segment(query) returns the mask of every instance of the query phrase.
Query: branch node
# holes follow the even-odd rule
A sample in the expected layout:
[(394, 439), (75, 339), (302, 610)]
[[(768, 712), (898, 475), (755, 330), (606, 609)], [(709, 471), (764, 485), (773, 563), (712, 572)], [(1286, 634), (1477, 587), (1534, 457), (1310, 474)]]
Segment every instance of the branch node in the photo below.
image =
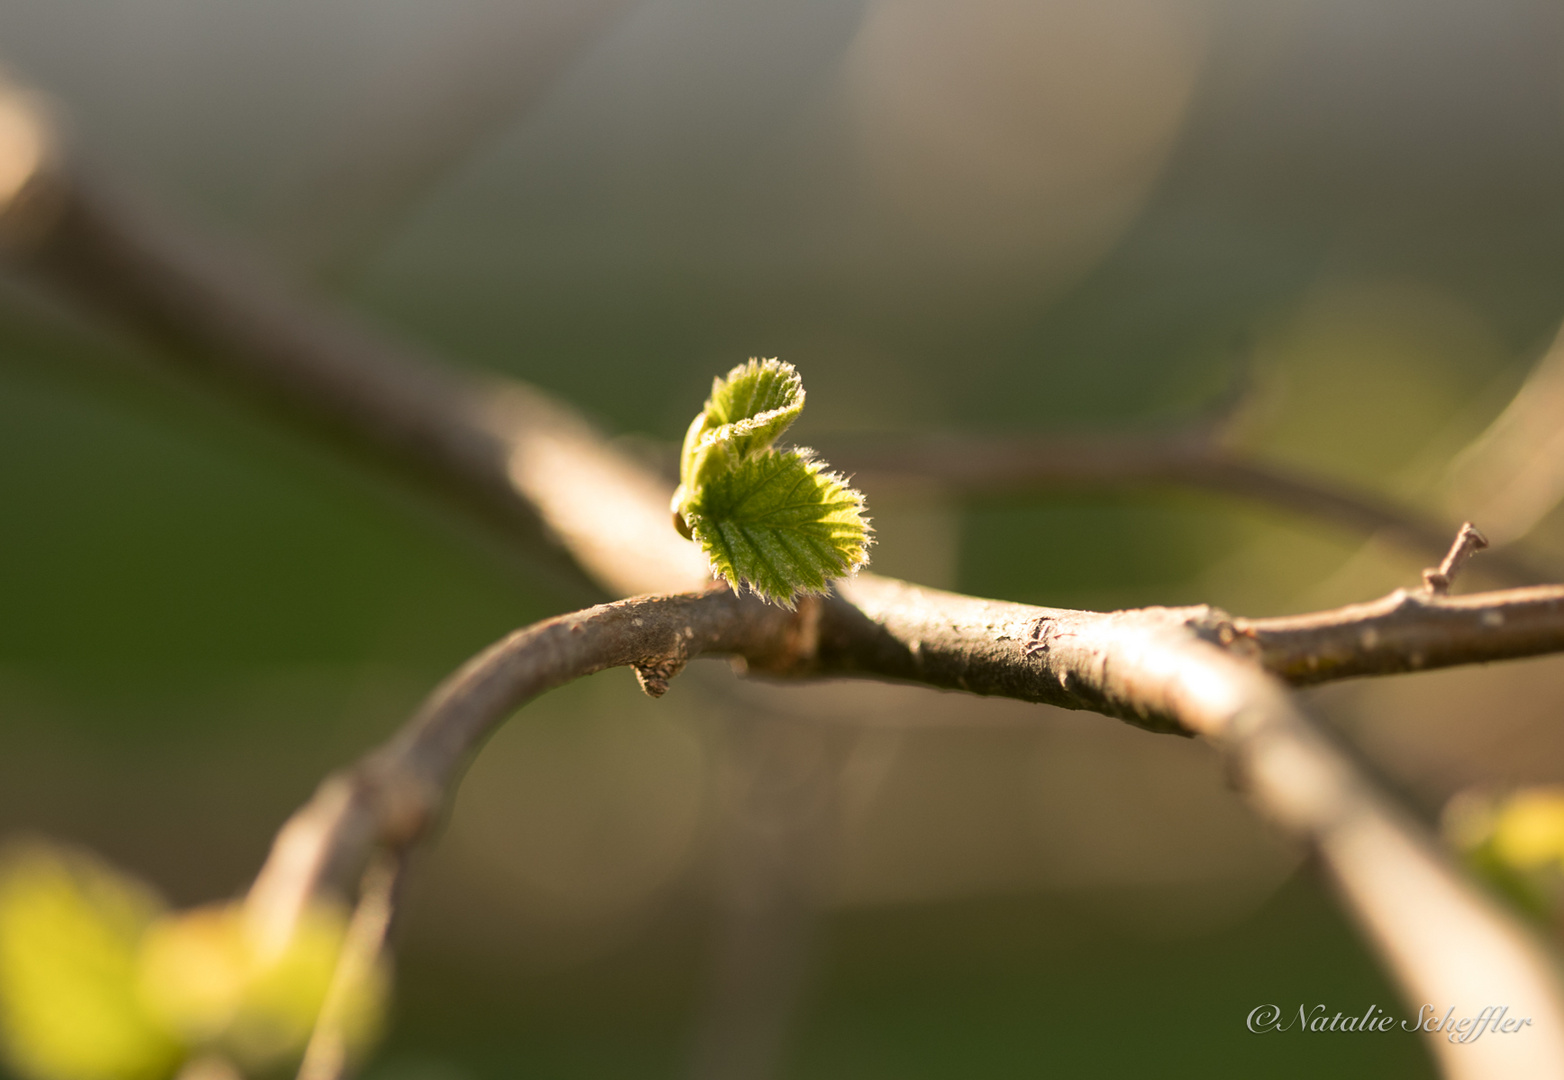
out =
[(1447, 594), (1456, 575), (1467, 560), (1477, 552), (1489, 546), (1487, 539), (1469, 522), (1465, 522), (1461, 527), (1449, 551), (1438, 568), (1424, 569), (1422, 577), (1427, 590), (1431, 595), (1441, 596)]
[(379, 843), (394, 851), (406, 850), (423, 837), (438, 814), (443, 800), (443, 794), (438, 786), (404, 768), (372, 759), (362, 765), (351, 781), (361, 789), (374, 811), (378, 825), (377, 838)]
[(1186, 624), (1197, 636), (1234, 654), (1249, 659), (1258, 661), (1260, 657), (1260, 648), (1251, 631), (1222, 609), (1210, 606), (1202, 606)]
[(795, 676), (810, 670), (817, 661), (820, 641), (820, 624), (824, 606), (823, 597), (806, 593), (798, 598), (796, 607), (788, 621), (776, 648), (767, 650), (765, 655), (751, 655), (746, 658), (746, 670), (773, 676)]
[(685, 657), (672, 655), (638, 662), (633, 665), (637, 680), (642, 690), (650, 697), (659, 698), (667, 692), (671, 679), (680, 673), (686, 665), (687, 661)]
[(1050, 637), (1054, 629), (1053, 620), (1048, 616), (1041, 616), (1035, 621), (1027, 638), (1022, 644), (1021, 650), (1023, 658), (1032, 659), (1040, 657), (1048, 653), (1050, 646)]

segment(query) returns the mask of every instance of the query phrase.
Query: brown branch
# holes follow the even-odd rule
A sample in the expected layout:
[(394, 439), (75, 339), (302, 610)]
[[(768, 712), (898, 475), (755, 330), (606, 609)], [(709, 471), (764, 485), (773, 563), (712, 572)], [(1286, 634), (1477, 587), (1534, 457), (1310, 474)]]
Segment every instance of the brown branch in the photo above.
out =
[[(1226, 446), (1209, 428), (1198, 426), (1188, 430), (1116, 436), (1105, 435), (984, 437), (949, 435), (889, 438), (872, 442), (859, 439), (828, 443), (823, 448), (832, 462), (855, 475), (864, 489), (884, 491), (936, 489), (970, 497), (1012, 497), (1064, 490), (1088, 491), (1173, 485), (1211, 491), (1274, 507), (1366, 535), (1375, 535), (1433, 561), (1445, 555), (1453, 528), (1429, 515), (1358, 487), (1254, 459)], [(1483, 569), (1506, 584), (1531, 584), (1564, 577), (1564, 572), (1513, 549), (1486, 556)]]
[[(623, 601), (537, 624), (493, 646), (446, 682), (392, 741), (328, 784), (287, 824), (246, 903), (263, 941), (283, 942), (311, 896), (349, 879), (378, 846), (399, 852), (422, 836), (450, 798), (462, 766), (496, 724), (527, 699), (573, 678), (612, 666), (676, 668), (697, 655), (742, 655), (753, 670), (793, 676), (850, 675), (898, 679), (1102, 712), (1153, 730), (1202, 735), (1223, 754), (1238, 786), (1261, 814), (1316, 853), (1410, 1003), (1436, 999), (1475, 1012), (1498, 1000), (1539, 1019), (1537, 1038), (1525, 1042), (1493, 1040), (1482, 1049), (1435, 1040), (1450, 1076), (1551, 1075), (1564, 1069), (1564, 1002), (1545, 954), (1499, 907), (1455, 871), (1419, 826), (1394, 806), (1253, 658), (1256, 621), (1231, 620), (1209, 608), (1157, 609), (1101, 614), (987, 601), (869, 577), (843, 583), (839, 594), (791, 613), (718, 588), (701, 594)], [(1398, 602), (1386, 632), (1447, 638), (1444, 663), (1466, 656), (1500, 657), (1482, 613), (1516, 610), (1516, 593)], [(1345, 609), (1306, 617), (1360, 638), (1381, 616)], [(1564, 643), (1564, 589), (1552, 590), (1548, 632)], [(1534, 652), (1533, 639), (1511, 638), (1513, 656)], [(1446, 622), (1442, 612), (1453, 605), (1476, 618)], [(1346, 663), (1321, 677), (1352, 673)]]
[[(456, 372), (385, 342), (340, 316), (323, 314), (230, 257), (216, 258), (86, 184), (56, 153), (40, 153), (14, 171), (32, 178), (0, 193), (0, 255), (81, 306), (161, 347), (189, 372), (328, 431), (339, 440), (389, 462), (420, 483), (452, 491), (486, 516), (497, 519), (536, 554), (542, 536), (568, 554), (571, 570), (613, 596), (696, 588), (710, 579), (704, 559), (668, 527), (669, 486), (658, 473), (615, 450), (574, 411), (527, 386)], [(293, 819), (279, 836), (260, 891), (293, 887), (293, 903), (334, 867), (317, 862), (332, 855), (314, 842), (324, 829), (349, 838), (368, 825), (363, 804), (382, 788), (372, 766), (326, 783), (308, 812)], [(0, 107), (9, 106), (45, 145), (47, 130), (30, 103), (0, 87)], [(649, 666), (642, 672), (651, 687), (671, 674)], [(288, 916), (269, 933), (274, 946), (285, 939)], [(289, 901), (267, 902), (265, 910), (285, 910)], [(407, 812), (416, 818), (420, 802), (415, 795)]]
[[(39, 155), (32, 178), (8, 199), (0, 191), (0, 244), (15, 264), (101, 315), (172, 351), (193, 372), (314, 423), (421, 478), (457, 491), (533, 539), (541, 532), (563, 546), (597, 583), (618, 595), (682, 590), (706, 580), (702, 562), (664, 527), (667, 483), (655, 471), (614, 451), (572, 409), (528, 386), (457, 371), (380, 338), (339, 314), (325, 314), (230, 254), (219, 256), (85, 183), (55, 154)], [(1047, 490), (1179, 483), (1253, 500), (1386, 538), (1432, 559), (1444, 555), (1451, 529), (1436, 520), (1370, 493), (1238, 456), (1205, 428), (1166, 434), (1112, 437), (979, 439), (947, 435), (833, 447), (832, 460), (879, 490), (936, 485), (975, 495), (1008, 495)], [(1489, 555), (1484, 569), (1512, 583), (1531, 583), (1561, 576), (1507, 550)], [(0, 101), (24, 110), (26, 102), (0, 91)], [(39, 146), (51, 143), (40, 118)]]
[[(404, 849), (425, 834), (441, 813), (460, 772), (496, 724), (533, 696), (585, 675), (617, 665), (670, 672), (695, 654), (744, 654), (754, 666), (779, 670), (792, 666), (799, 615), (722, 589), (703, 594), (621, 601), (541, 622), (510, 635), (473, 659), (441, 685), (396, 737), (346, 772), (326, 779), (311, 802), (284, 826), (247, 899), (248, 910), (261, 942), (280, 949), (309, 900), (325, 886), (353, 879), (371, 848)], [(800, 613), (819, 610), (816, 606), (801, 606)]]
[(1433, 595), (1447, 595), (1456, 575), (1468, 560), (1479, 551), (1489, 547), (1487, 539), (1469, 522), (1464, 522), (1448, 552), (1437, 568), (1424, 569), (1422, 576), (1426, 587)]
[(1297, 685), (1357, 676), (1399, 673), (1564, 651), (1564, 586), (1541, 586), (1453, 597), (1401, 590), (1378, 600), (1322, 613), (1289, 617), (1231, 620), (1230, 632), (1254, 644), (1264, 667)]

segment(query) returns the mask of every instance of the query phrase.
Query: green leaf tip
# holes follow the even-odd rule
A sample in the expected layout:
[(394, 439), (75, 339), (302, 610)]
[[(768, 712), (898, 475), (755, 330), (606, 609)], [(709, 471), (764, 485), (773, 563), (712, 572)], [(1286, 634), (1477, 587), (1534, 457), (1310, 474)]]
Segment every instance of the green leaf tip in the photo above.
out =
[(711, 395), (687, 431), (681, 457), (681, 484), (692, 488), (717, 472), (733, 467), (748, 455), (768, 448), (792, 423), (803, 410), (805, 396), (801, 380), (793, 366), (773, 359), (763, 361), (752, 359), (731, 369), (726, 376), (714, 379)]
[(801, 413), (806, 395), (794, 367), (774, 359), (749, 360), (714, 381), (711, 395), (687, 432), (681, 458), (681, 484), (673, 499), (674, 523), (682, 534), (702, 545), (715, 573), (736, 590), (745, 585), (768, 601), (791, 607), (799, 594), (824, 593), (831, 579), (852, 573), (867, 562), (870, 533), (862, 495), (803, 449), (775, 450), (771, 446)]

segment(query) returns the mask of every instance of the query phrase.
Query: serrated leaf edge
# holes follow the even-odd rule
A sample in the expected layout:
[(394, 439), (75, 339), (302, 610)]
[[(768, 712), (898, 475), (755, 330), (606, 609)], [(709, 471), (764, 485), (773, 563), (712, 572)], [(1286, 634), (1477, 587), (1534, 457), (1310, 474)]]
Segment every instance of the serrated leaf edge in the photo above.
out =
[[(823, 595), (829, 592), (830, 581), (853, 575), (868, 563), (868, 547), (874, 543), (872, 521), (862, 513), (866, 506), (865, 496), (852, 486), (849, 477), (826, 469), (826, 463), (818, 459), (809, 447), (797, 447), (782, 452), (773, 448), (758, 452), (799, 457), (811, 475), (837, 487), (857, 512), (862, 531), (862, 541), (858, 546), (858, 559), (848, 561), (836, 572), (826, 571), (827, 583), (823, 586), (795, 585), (788, 596), (774, 594), (756, 582), (739, 578), (734, 570), (731, 555), (724, 560), (729, 568), (724, 570), (713, 548), (713, 542), (702, 528), (709, 516), (677, 509), (689, 526), (692, 540), (698, 543), (710, 562), (713, 578), (723, 580), (738, 594), (747, 586), (752, 594), (790, 610), (794, 609), (800, 596)], [(682, 500), (676, 495), (676, 509)]]
[[(687, 431), (681, 453), (681, 486), (692, 488), (701, 483), (717, 465), (717, 455), (721, 452), (721, 462), (731, 468), (738, 463), (730, 444), (763, 429), (779, 420), (785, 420), (766, 442), (746, 449), (746, 456), (768, 450), (802, 412), (807, 396), (795, 367), (775, 358), (759, 360), (753, 358), (735, 366), (724, 376), (714, 378), (711, 392)], [(747, 376), (758, 375), (767, 369), (770, 364), (785, 377), (796, 393), (794, 400), (784, 405), (709, 428), (714, 403), (725, 387)]]

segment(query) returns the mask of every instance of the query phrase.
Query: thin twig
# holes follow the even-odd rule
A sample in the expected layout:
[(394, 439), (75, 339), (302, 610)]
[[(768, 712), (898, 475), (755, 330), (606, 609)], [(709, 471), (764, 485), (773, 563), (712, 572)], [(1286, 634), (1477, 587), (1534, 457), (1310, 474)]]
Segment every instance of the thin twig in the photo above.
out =
[(1488, 540), (1469, 522), (1464, 522), (1447, 554), (1437, 568), (1425, 569), (1422, 576), (1427, 590), (1436, 595), (1446, 595), (1460, 569), (1475, 553), (1488, 547)]
[(355, 994), (362, 993), (383, 957), (395, 910), (395, 901), (406, 865), (406, 852), (384, 852), (372, 861), (365, 872), (355, 910), (347, 927), (327, 992), (297, 1073), (297, 1080), (338, 1080), (348, 1074), (350, 1066), (351, 1011)]
[[(901, 681), (1105, 713), (1155, 731), (1193, 733), (1176, 710), (1152, 707), (1143, 696), (1115, 697), (1101, 672), (1086, 678), (1076, 665), (1090, 668), (1118, 650), (1100, 642), (1092, 659), (1070, 660), (1083, 633), (1092, 641), (1151, 625), (1177, 625), (1293, 684), (1308, 684), (1361, 675), (1427, 669), (1564, 651), (1564, 585), (1437, 598), (1400, 590), (1378, 601), (1308, 615), (1266, 619), (1232, 618), (1214, 608), (1154, 609), (1103, 614), (982, 600), (863, 575), (840, 586), (841, 594), (791, 613), (719, 588), (701, 594), (621, 601), (535, 624), (496, 643), (446, 680), (395, 738), (353, 768), (326, 780), (310, 803), (285, 825), (248, 899), (251, 912), (267, 928), (261, 940), (283, 942), (311, 895), (358, 872), (356, 860), (377, 843), (399, 849), (416, 841), (436, 818), (468, 757), (502, 719), (534, 695), (609, 666), (636, 666), (672, 670), (698, 655), (742, 655), (751, 671), (819, 677), (850, 675)], [(1039, 624), (1047, 628), (1042, 650), (1035, 646)]]
[(1535, 587), (1452, 597), (1402, 589), (1378, 600), (1317, 614), (1257, 619), (1233, 619), (1230, 631), (1256, 645), (1262, 665), (1296, 685), (1360, 676), (1389, 674), (1539, 655), (1564, 651), (1564, 585)]

